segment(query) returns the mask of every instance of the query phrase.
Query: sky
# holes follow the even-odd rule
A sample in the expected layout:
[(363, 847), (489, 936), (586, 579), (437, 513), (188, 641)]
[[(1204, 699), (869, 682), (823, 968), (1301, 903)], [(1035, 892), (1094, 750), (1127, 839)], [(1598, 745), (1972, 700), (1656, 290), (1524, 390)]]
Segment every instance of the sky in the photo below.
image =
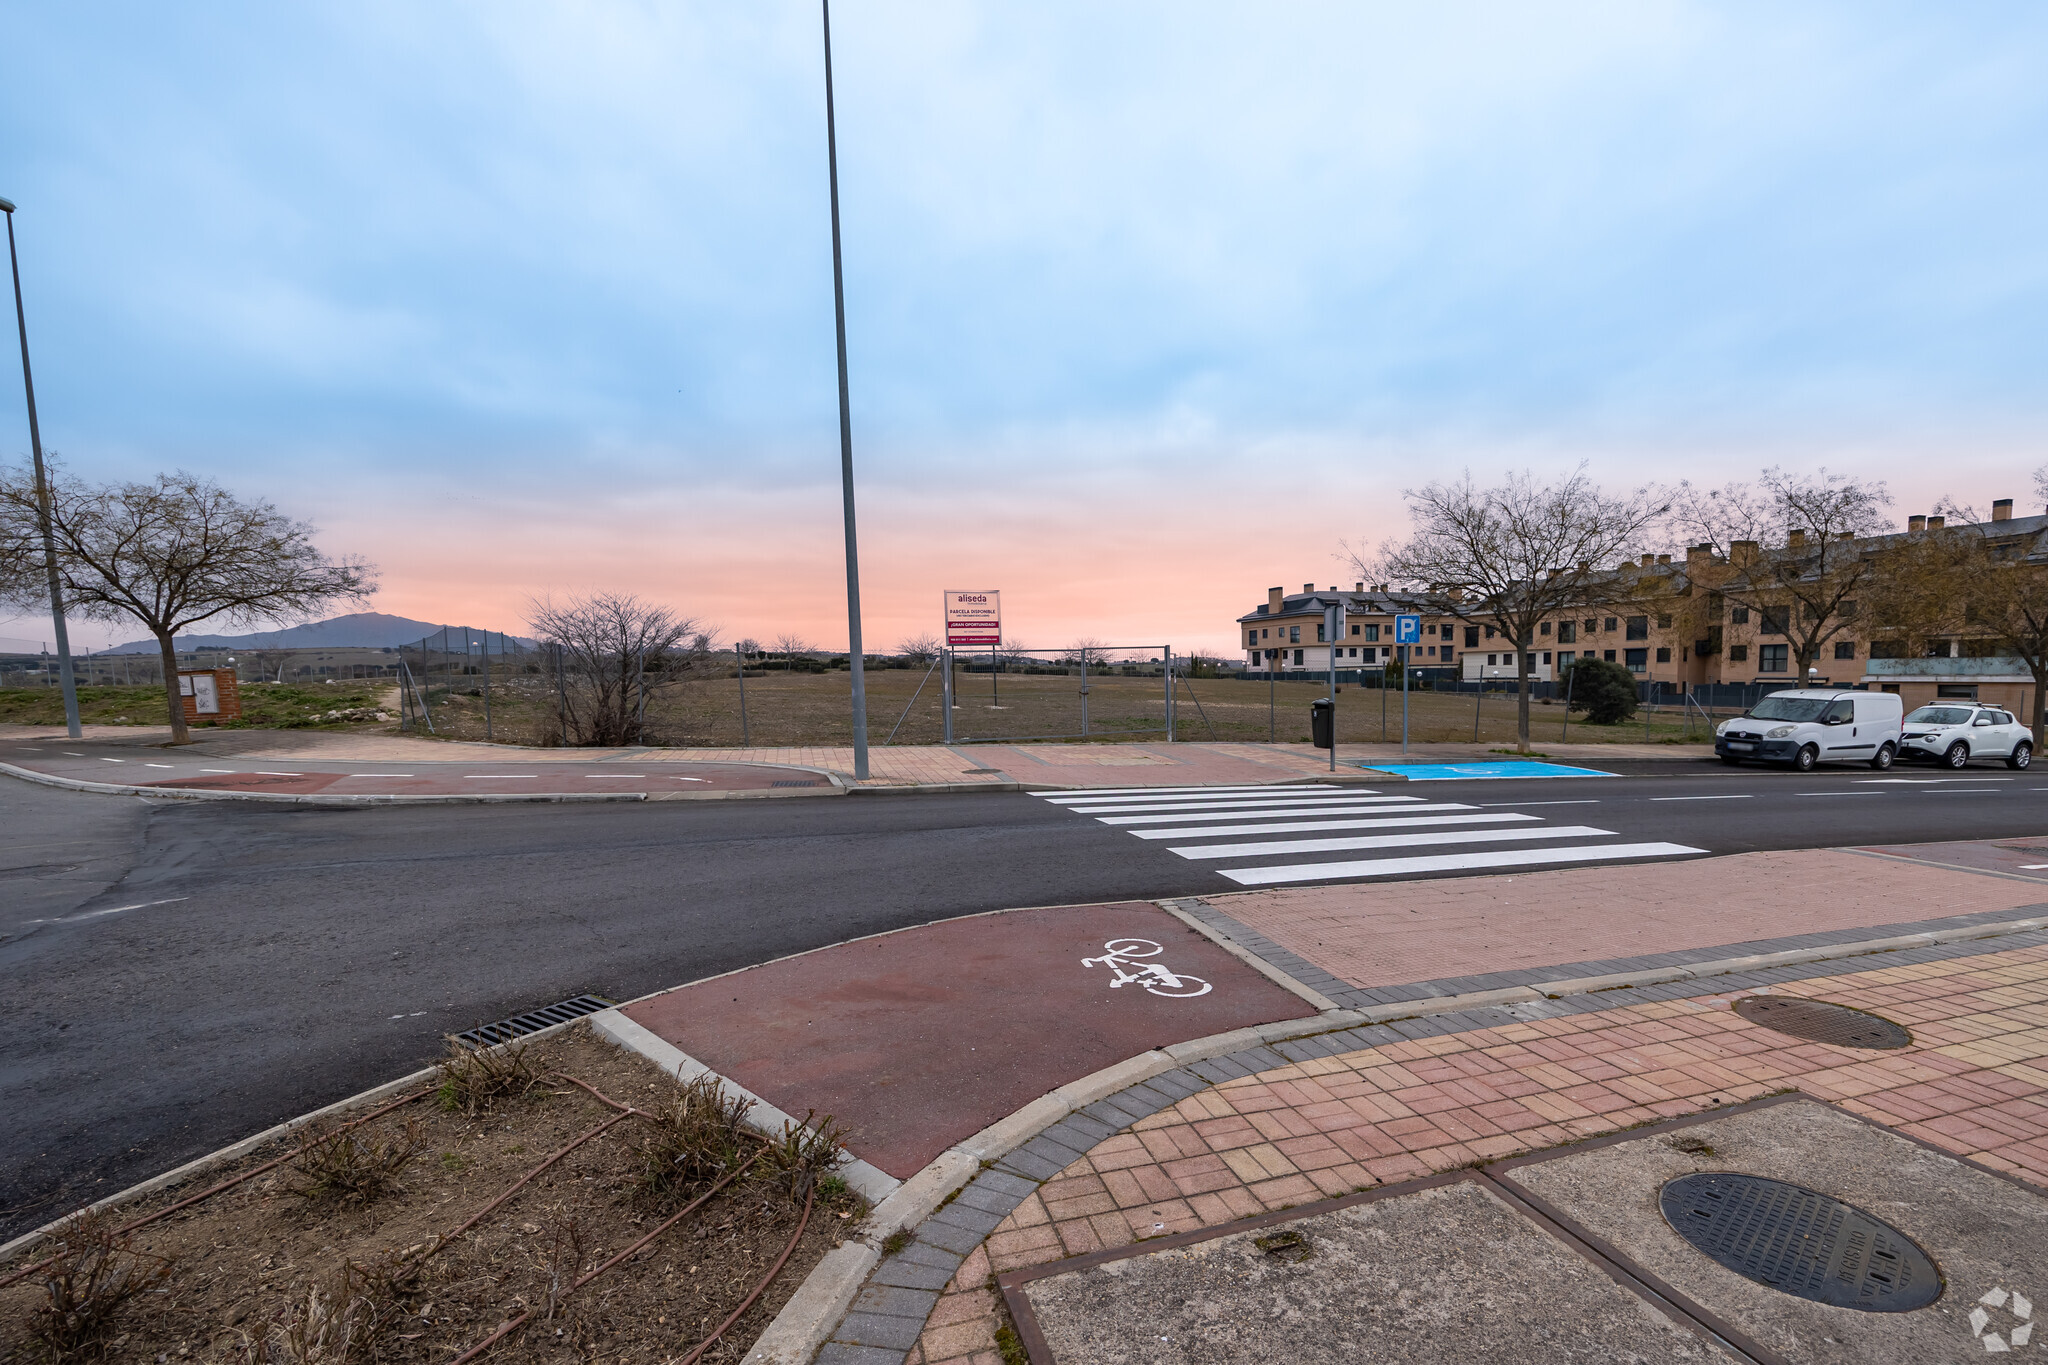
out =
[[(2048, 7), (2022, 0), (1946, 5), (1559, 0), (1550, 3), (996, 4), (846, 0), (832, 13), (865, 637), (871, 650), (937, 627), (942, 589), (1000, 590), (1010, 639), (1051, 648), (1078, 638), (1223, 651), (1268, 586), (1351, 582), (1341, 551), (1400, 533), (1404, 490), (1441, 477), (1589, 471), (1608, 487), (1824, 467), (1888, 481), (1900, 520), (1941, 498), (2032, 500), (2030, 472), (2048, 460)], [(629, 590), (674, 606), (720, 635), (847, 640), (819, 10), (803, 2), (45, 5), (3, 0), (0, 195), (14, 200), (44, 443), (81, 476), (116, 480), (184, 467), (314, 522), (327, 551), (368, 555), (383, 571), (374, 610), (517, 630), (534, 595)], [(12, 364), (0, 368), (0, 458), (27, 457), (26, 413)], [(85, 626), (87, 645), (138, 635)]]

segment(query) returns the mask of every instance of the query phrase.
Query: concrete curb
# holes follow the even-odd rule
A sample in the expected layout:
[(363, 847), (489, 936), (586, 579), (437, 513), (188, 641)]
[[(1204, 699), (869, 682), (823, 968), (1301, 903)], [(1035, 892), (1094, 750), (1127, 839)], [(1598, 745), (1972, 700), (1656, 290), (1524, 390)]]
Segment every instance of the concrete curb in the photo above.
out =
[(296, 794), (100, 783), (48, 774), (0, 762), (0, 773), (41, 785), (96, 794), (138, 796), (152, 799), (258, 801), (337, 808), (400, 805), (548, 804), (628, 803), (652, 801), (691, 801), (843, 796), (851, 792), (834, 774), (817, 769), (795, 769), (819, 773), (829, 780), (823, 788), (795, 789), (745, 789), (711, 792), (478, 793), (416, 794)]

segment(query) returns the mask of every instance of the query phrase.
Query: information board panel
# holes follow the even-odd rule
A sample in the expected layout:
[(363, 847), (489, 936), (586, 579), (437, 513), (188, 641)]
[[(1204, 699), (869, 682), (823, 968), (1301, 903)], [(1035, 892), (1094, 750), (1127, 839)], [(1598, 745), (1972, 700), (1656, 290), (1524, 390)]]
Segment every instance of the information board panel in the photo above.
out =
[(947, 646), (1000, 645), (1002, 640), (998, 591), (961, 591), (947, 590), (943, 594)]

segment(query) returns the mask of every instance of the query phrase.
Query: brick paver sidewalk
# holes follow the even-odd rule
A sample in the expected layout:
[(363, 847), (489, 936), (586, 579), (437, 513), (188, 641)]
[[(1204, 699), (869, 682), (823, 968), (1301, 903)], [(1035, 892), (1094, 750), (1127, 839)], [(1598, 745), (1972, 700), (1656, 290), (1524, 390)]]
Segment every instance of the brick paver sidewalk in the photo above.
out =
[[(1917, 1041), (1905, 1050), (1877, 1053), (1801, 1042), (1744, 1021), (1728, 1007), (1736, 992), (1666, 1000), (1396, 1042), (1274, 1068), (1201, 1091), (1103, 1140), (1024, 1199), (966, 1259), (946, 1285), (908, 1359), (914, 1365), (1001, 1365), (993, 1274), (1294, 1205), (1794, 1088), (1993, 1167), (2048, 1186), (2048, 946), (2031, 947), (1785, 983), (1774, 989), (1867, 1009), (1910, 1027)], [(829, 1345), (818, 1361), (883, 1359)]]

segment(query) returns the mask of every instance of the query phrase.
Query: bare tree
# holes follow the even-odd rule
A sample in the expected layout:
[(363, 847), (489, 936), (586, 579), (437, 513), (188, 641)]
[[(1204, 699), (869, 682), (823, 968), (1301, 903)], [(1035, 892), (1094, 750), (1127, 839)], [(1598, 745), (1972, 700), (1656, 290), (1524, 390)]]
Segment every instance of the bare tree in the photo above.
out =
[[(292, 622), (342, 601), (363, 601), (375, 591), (376, 569), (358, 557), (328, 558), (313, 545), (311, 525), (285, 516), (268, 502), (243, 502), (215, 482), (181, 472), (143, 482), (98, 486), (51, 470), (51, 519), (63, 592), (69, 607), (92, 619), (111, 621), (130, 616), (147, 628), (160, 647), (173, 743), (187, 743), (188, 734), (178, 690), (175, 636), (207, 621), (247, 624)], [(37, 501), (31, 472), (12, 469), (0, 475), (0, 515), (13, 529), (34, 522)]]
[(1090, 667), (1100, 666), (1108, 662), (1111, 650), (1097, 639), (1084, 637), (1074, 641), (1062, 652), (1061, 661), (1069, 666), (1085, 664)]
[(1693, 543), (1710, 547), (1727, 561), (1729, 573), (1712, 587), (1724, 601), (1758, 612), (1765, 633), (1782, 635), (1791, 647), (1797, 677), (1803, 680), (1830, 640), (1854, 625), (1861, 600), (1895, 568), (1889, 546), (1869, 544), (1889, 528), (1884, 509), (1892, 502), (1884, 483), (1860, 481), (1821, 470), (1809, 477), (1774, 468), (1765, 470), (1755, 485), (1732, 483), (1720, 489), (1697, 488), (1685, 481), (1676, 490), (1671, 521)]
[(897, 645), (898, 654), (914, 663), (925, 664), (936, 658), (944, 647), (942, 638), (935, 632), (927, 631), (903, 638)]
[(255, 649), (247, 652), (260, 679), (282, 682), (285, 668), (297, 655), (298, 651), (283, 649)]
[(799, 657), (806, 657), (812, 653), (814, 647), (800, 635), (792, 632), (786, 632), (777, 636), (775, 643), (775, 652), (781, 655), (785, 662), (786, 669), (794, 670), (795, 662)]
[(762, 647), (759, 641), (751, 637), (745, 637), (735, 641), (734, 648), (744, 657), (754, 657), (762, 654)]
[(695, 620), (629, 594), (579, 594), (560, 604), (549, 597), (530, 600), (527, 619), (545, 646), (559, 649), (568, 727), (577, 744), (599, 746), (645, 743), (647, 703), (691, 677), (691, 644), (699, 629)]
[[(1945, 527), (1907, 539), (1917, 554), (1911, 561), (1910, 586), (1898, 595), (1917, 612), (1907, 618), (1914, 630), (1906, 638), (1915, 645), (1935, 633), (1954, 631), (1986, 642), (2001, 655), (2019, 659), (2033, 676), (2029, 723), (2037, 751), (2048, 742), (2048, 534), (2000, 531), (2001, 523), (1984, 521), (1972, 508), (1944, 502)], [(2048, 468), (2036, 474), (2037, 483), (2048, 484)]]
[(1349, 552), (1360, 577), (1447, 595), (1453, 615), (1493, 623), (1516, 647), (1519, 748), (1528, 749), (1530, 720), (1529, 665), (1541, 621), (1621, 592), (1620, 576), (1599, 566), (1632, 549), (1666, 510), (1665, 502), (1649, 487), (1616, 497), (1604, 493), (1587, 478), (1583, 465), (1569, 477), (1542, 484), (1529, 474), (1511, 474), (1500, 486), (1480, 489), (1467, 471), (1458, 481), (1404, 491), (1413, 524), (1408, 539), (1387, 543), (1374, 555)]

